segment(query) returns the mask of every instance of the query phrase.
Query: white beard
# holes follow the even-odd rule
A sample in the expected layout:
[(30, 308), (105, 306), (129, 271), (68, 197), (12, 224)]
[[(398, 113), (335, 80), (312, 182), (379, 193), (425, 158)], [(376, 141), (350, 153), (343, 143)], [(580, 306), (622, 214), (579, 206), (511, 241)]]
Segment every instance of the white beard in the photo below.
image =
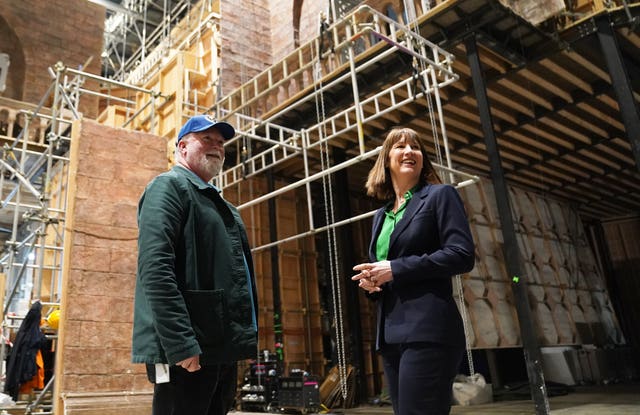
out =
[(202, 163), (201, 165), (203, 169), (213, 177), (219, 174), (222, 169), (224, 163), (224, 159), (214, 158), (210, 158), (204, 155), (202, 157)]

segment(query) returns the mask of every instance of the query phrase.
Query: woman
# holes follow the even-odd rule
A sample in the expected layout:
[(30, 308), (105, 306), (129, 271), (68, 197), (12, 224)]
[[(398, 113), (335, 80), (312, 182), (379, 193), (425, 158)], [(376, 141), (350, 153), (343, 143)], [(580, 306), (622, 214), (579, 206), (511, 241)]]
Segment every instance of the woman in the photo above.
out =
[(428, 157), (425, 147), (414, 130), (407, 128), (394, 128), (388, 133), (376, 162), (369, 174), (366, 186), (367, 194), (389, 202), (374, 215), (369, 255), (371, 262), (357, 265), (352, 269), (360, 272), (352, 278), (378, 302), (378, 314), (376, 348), (383, 356), (384, 368), (395, 415), (431, 415), (450, 414), (452, 383), (464, 353), (465, 341), (462, 321), (452, 294), (452, 276), (470, 271), (475, 264), (474, 246), (462, 200), (454, 187), (442, 184)]

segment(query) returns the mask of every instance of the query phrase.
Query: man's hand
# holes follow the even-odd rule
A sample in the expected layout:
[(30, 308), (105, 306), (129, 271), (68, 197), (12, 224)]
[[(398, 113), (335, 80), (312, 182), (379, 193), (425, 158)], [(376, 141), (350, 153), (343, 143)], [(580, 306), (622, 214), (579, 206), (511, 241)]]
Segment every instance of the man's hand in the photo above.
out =
[(200, 369), (201, 369), (201, 367), (199, 361), (199, 355), (194, 355), (196, 356), (193, 356), (176, 363), (176, 366), (179, 366), (185, 369), (189, 372), (194, 372)]

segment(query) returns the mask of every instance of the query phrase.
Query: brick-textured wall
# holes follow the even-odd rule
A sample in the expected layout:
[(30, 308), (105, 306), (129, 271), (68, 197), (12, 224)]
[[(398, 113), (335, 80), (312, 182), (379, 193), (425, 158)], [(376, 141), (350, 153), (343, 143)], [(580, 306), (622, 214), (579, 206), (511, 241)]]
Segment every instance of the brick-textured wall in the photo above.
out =
[(228, 0), (221, 3), (221, 33), (222, 37), (221, 54), (221, 96), (225, 95), (267, 68), (272, 63), (271, 52), (271, 28), (268, 6), (268, 0)]
[(10, 63), (10, 70), (5, 75), (5, 90), (0, 92), (0, 96), (16, 100), (21, 100), (23, 95), (24, 81), (24, 56), (20, 41), (15, 32), (2, 16), (0, 11), (0, 52), (9, 55)]
[[(271, 45), (271, 51), (273, 58), (273, 62), (276, 62), (294, 51), (293, 40), (293, 6), (294, 0), (269, 0), (269, 4)], [(300, 45), (304, 44), (317, 37), (320, 32), (320, 14), (322, 13), (331, 18), (331, 14), (326, 2), (313, 1), (307, 0), (302, 2), (302, 9), (300, 17)], [(404, 10), (404, 0), (369, 0), (364, 2), (375, 9), (384, 13), (387, 6), (392, 5), (399, 18)], [(419, 14), (421, 10), (420, 1), (415, 1), (416, 11)], [(223, 21), (228, 20), (228, 16), (223, 15)], [(223, 51), (225, 57), (229, 55)]]
[(152, 389), (142, 365), (130, 364), (130, 353), (137, 252), (137, 204), (144, 187), (153, 177), (166, 169), (166, 139), (154, 135), (107, 127), (86, 120), (75, 123), (72, 143), (69, 186), (69, 203), (66, 221), (64, 296), (62, 304), (63, 317), (60, 330), (60, 342), (56, 358), (57, 389), (61, 394), (94, 393), (99, 396), (107, 392), (138, 392)]
[[(289, 54), (294, 50), (293, 9), (294, 0), (283, 1), (279, 0), (269, 0), (271, 32), (271, 45), (274, 62)], [(302, 3), (299, 32), (299, 37), (301, 45), (319, 35), (319, 17), (321, 12), (328, 13), (327, 3), (323, 2), (306, 0)]]
[[(47, 69), (61, 60), (67, 67), (77, 69), (86, 62), (89, 57), (93, 58), (88, 67), (82, 70), (100, 75), (101, 57), (105, 12), (105, 8), (84, 0), (24, 0), (20, 1), (10, 0), (0, 0), (0, 15), (19, 40), (24, 57), (24, 68), (14, 67), (12, 62), (9, 71), (24, 71), (24, 85), (22, 89), (22, 97), (13, 98), (32, 103), (38, 103), (45, 93), (51, 82)], [(97, 98), (84, 96), (79, 109), (92, 118), (97, 115), (98, 103)]]

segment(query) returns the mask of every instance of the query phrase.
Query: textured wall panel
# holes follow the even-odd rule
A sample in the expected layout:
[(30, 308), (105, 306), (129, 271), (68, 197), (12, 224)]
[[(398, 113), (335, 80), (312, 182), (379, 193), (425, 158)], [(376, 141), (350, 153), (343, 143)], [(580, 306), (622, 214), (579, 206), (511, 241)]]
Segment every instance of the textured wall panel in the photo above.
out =
[[(576, 213), (568, 206), (540, 195), (512, 187), (509, 191), (514, 223), (523, 265), (520, 278), (528, 283), (529, 300), (538, 338), (542, 346), (586, 344), (621, 344), (623, 340), (606, 288), (603, 277), (586, 237), (582, 223)], [(502, 237), (491, 183), (483, 179), (480, 184), (461, 189), (468, 213), (476, 245), (477, 265), (463, 280), (465, 303), (473, 329), (471, 345), (476, 348), (520, 346), (519, 325), (502, 253)]]

